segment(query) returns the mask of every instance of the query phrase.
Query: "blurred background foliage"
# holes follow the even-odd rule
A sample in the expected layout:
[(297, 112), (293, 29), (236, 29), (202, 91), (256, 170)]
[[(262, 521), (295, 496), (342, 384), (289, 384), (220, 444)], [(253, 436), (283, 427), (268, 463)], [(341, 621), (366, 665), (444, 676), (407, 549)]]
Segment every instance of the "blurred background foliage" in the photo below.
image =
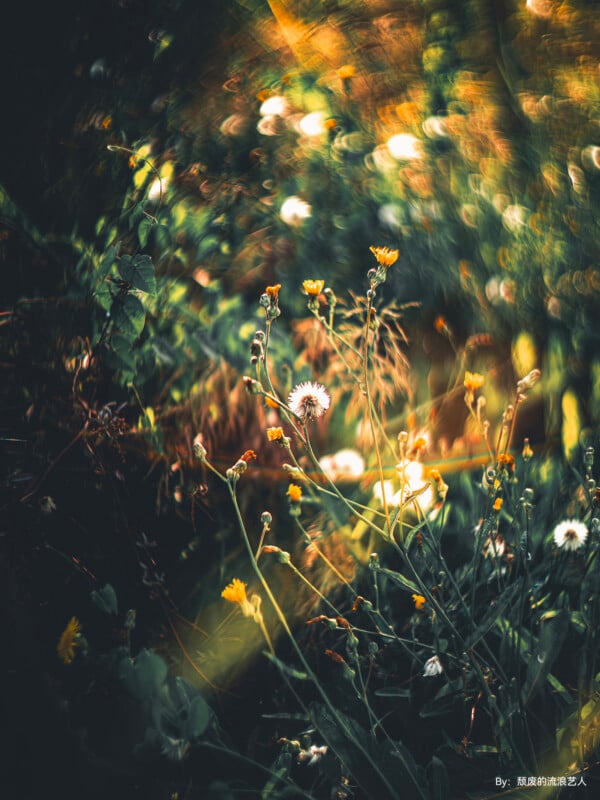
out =
[[(193, 439), (200, 430), (214, 462), (227, 468), (248, 447), (259, 451), (259, 465), (242, 496), (245, 511), (258, 517), (265, 504), (283, 516), (286, 506), (280, 455), (263, 447), (264, 429), (277, 418), (247, 395), (240, 384), (254, 331), (263, 323), (257, 302), (266, 285), (281, 283), (281, 316), (273, 329), (272, 352), (280, 391), (311, 377), (340, 385), (329, 425), (318, 428), (319, 447), (368, 446), (351, 395), (307, 313), (302, 280), (322, 277), (348, 311), (347, 326), (371, 265), (370, 244), (400, 248), (382, 296), (390, 328), (377, 386), (389, 431), (428, 429), (431, 439), (429, 459), (456, 476), (459, 496), (469, 497), (468, 459), (481, 445), (464, 426), (462, 375), (465, 368), (487, 374), (489, 418), (498, 418), (514, 379), (539, 366), (544, 374), (517, 432), (553, 458), (545, 473), (560, 499), (561, 468), (593, 442), (600, 414), (599, 296), (600, 102), (598, 59), (600, 17), (595, 2), (395, 0), (265, 0), (77, 3), (66, 1), (31, 14), (25, 5), (15, 7), (16, 23), (3, 51), (5, 120), (0, 195), (0, 256), (4, 276), (0, 314), (2, 493), (2, 592), (12, 644), (6, 648), (5, 718), (15, 719), (7, 788), (31, 759), (41, 760), (53, 779), (81, 788), (85, 778), (69, 764), (74, 747), (87, 771), (112, 766), (97, 794), (120, 781), (131, 788), (149, 786), (109, 741), (114, 721), (100, 712), (107, 684), (74, 667), (74, 688), (55, 659), (55, 640), (72, 613), (86, 617), (108, 649), (113, 635), (96, 618), (88, 594), (109, 582), (117, 587), (121, 611), (137, 610), (137, 651), (151, 642), (187, 680), (205, 685), (187, 656), (193, 630), (176, 616), (214, 615), (214, 598), (240, 557), (233, 518), (193, 457)], [(238, 725), (238, 742), (257, 736), (252, 692), (244, 692), (247, 713), (241, 723), (229, 695), (218, 695), (224, 727)], [(172, 715), (195, 702), (191, 690), (170, 686), (161, 697)], [(223, 657), (217, 684), (234, 683), (248, 665)], [(213, 630), (202, 656), (221, 647)], [(75, 710), (69, 717), (60, 702), (68, 694)], [(168, 770), (163, 785), (180, 785)]]

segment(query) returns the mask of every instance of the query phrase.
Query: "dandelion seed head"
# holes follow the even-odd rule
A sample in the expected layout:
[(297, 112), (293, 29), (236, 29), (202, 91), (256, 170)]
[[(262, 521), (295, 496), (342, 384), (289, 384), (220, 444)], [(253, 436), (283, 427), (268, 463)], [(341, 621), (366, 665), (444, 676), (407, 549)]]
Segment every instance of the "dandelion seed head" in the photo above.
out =
[(553, 538), (556, 546), (567, 551), (576, 551), (582, 548), (585, 544), (588, 534), (588, 530), (585, 524), (577, 520), (569, 519), (561, 522), (556, 525), (553, 532)]
[(320, 384), (313, 382), (303, 382), (294, 387), (288, 398), (288, 404), (292, 412), (302, 420), (313, 420), (319, 418), (329, 409), (331, 400), (330, 396), (325, 387)]

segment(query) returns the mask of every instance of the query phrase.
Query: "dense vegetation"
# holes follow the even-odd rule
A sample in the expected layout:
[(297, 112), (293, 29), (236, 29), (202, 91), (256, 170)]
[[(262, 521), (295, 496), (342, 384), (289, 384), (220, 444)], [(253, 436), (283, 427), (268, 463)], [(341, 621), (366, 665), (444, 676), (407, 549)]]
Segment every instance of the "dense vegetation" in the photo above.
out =
[(600, 19), (594, 2), (284, 1), (111, 3), (45, 7), (32, 25), (27, 7), (4, 51), (7, 85), (0, 197), (1, 490), (0, 567), (4, 676), (0, 698), (4, 746), (1, 797), (166, 798), (386, 798), (596, 797), (600, 748), (598, 427), (600, 419), (599, 297), (600, 111), (598, 64)]

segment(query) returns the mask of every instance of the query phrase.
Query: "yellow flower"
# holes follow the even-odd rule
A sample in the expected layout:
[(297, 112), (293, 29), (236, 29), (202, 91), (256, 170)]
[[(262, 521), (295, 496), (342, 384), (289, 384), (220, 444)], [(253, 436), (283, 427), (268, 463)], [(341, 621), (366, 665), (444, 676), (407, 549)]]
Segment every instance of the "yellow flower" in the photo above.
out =
[(355, 76), (356, 72), (355, 65), (347, 64), (342, 66), (337, 70), (337, 74), (340, 79), (345, 80), (349, 79)]
[(426, 602), (426, 598), (424, 596), (417, 594), (412, 594), (412, 598), (414, 602), (416, 610), (423, 610), (424, 606)]
[(379, 247), (371, 246), (370, 249), (379, 264), (386, 267), (392, 266), (397, 260), (399, 256), (399, 251), (396, 249), (391, 249), (387, 247)]
[(464, 381), (464, 387), (469, 391), (473, 392), (482, 387), (485, 382), (484, 376), (478, 373), (473, 373), (466, 371)]
[(230, 602), (242, 605), (247, 602), (246, 589), (246, 584), (240, 580), (236, 578), (221, 592), (221, 597)]
[(299, 485), (291, 483), (288, 487), (287, 494), (289, 497), (291, 502), (296, 503), (300, 502), (302, 497), (302, 489)]
[(276, 409), (279, 408), (279, 404), (269, 396), (265, 396), (265, 403), (268, 407)]
[(324, 280), (311, 279), (303, 281), (302, 285), (304, 293), (311, 297), (317, 297), (323, 290), (325, 284)]
[(501, 509), (503, 504), (503, 500), (501, 497), (497, 497), (494, 502), (493, 507), (494, 512), (499, 512)]
[(282, 427), (271, 427), (266, 430), (267, 436), (269, 441), (282, 441), (284, 434)]
[(80, 647), (80, 639), (81, 625), (77, 618), (72, 617), (59, 639), (57, 646), (57, 652), (58, 656), (66, 666), (72, 663), (76, 654), (76, 649)]

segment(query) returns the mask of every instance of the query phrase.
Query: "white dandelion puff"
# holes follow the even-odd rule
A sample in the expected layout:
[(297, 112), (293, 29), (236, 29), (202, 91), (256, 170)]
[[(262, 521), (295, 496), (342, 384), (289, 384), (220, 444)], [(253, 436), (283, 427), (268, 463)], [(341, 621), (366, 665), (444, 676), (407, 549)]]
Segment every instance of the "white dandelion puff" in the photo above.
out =
[(329, 409), (331, 400), (330, 396), (326, 389), (320, 384), (313, 382), (303, 382), (294, 387), (288, 398), (288, 405), (292, 412), (303, 421), (316, 419), (320, 417)]
[(571, 520), (565, 520), (557, 524), (554, 529), (553, 534), (554, 541), (557, 547), (561, 549), (575, 551), (583, 547), (587, 539), (588, 534), (588, 530), (585, 524), (577, 520), (569, 519)]

